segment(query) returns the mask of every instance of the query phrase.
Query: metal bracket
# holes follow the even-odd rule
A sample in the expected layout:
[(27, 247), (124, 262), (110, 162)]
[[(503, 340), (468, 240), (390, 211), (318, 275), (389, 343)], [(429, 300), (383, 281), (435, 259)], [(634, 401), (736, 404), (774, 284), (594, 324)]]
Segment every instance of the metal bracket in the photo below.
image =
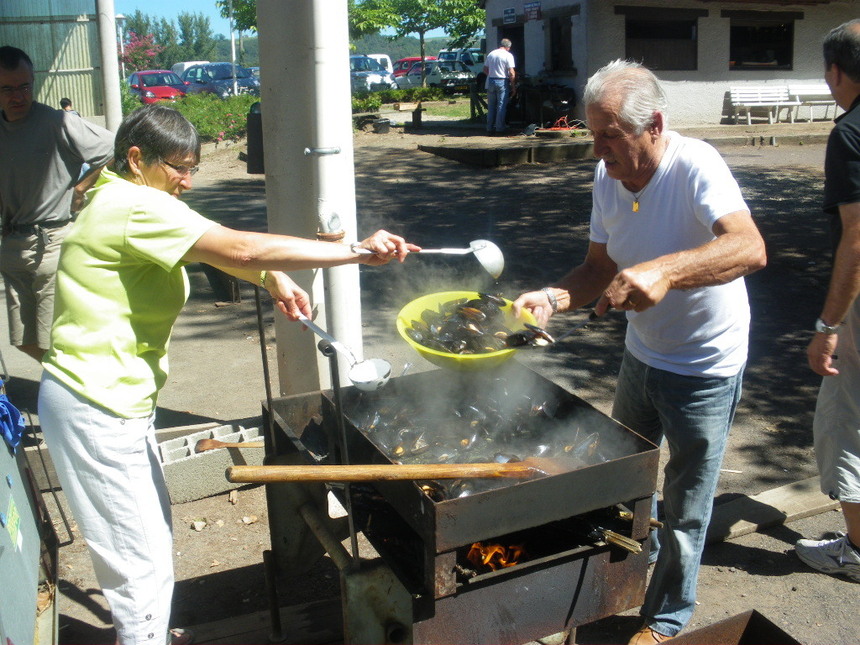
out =
[(303, 152), (307, 156), (312, 154), (321, 156), (328, 155), (333, 155), (338, 154), (342, 151), (340, 147), (329, 147), (327, 148), (305, 148)]

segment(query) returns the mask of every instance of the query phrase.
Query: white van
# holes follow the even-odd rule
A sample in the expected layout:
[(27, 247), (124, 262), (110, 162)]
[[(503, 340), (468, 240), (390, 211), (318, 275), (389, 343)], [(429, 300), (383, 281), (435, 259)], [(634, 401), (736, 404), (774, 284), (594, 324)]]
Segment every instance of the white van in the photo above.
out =
[(388, 55), (384, 54), (368, 54), (367, 56), (374, 59), (378, 62), (391, 74), (392, 74), (394, 70), (393, 65), (391, 59)]
[(462, 49), (444, 50), (440, 50), (438, 56), (438, 60), (458, 60), (464, 63), (471, 70), (474, 75), (480, 74), (484, 66), (485, 55), (480, 48), (460, 48)]
[(189, 61), (187, 62), (182, 62), (174, 64), (171, 69), (175, 74), (181, 78), (184, 72), (192, 66), (204, 64), (207, 64), (211, 61)]

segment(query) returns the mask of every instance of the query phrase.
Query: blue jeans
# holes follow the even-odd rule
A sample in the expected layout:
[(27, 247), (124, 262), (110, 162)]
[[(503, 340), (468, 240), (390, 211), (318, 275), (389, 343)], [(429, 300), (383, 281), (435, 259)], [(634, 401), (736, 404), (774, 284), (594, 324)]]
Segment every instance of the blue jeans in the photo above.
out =
[(487, 106), (488, 106), (486, 127), (488, 132), (501, 132), (505, 130), (505, 122), (506, 110), (509, 93), (509, 82), (505, 79), (496, 79), (490, 78), (487, 82)]
[(715, 493), (728, 435), (741, 392), (743, 368), (737, 375), (726, 378), (708, 378), (685, 376), (650, 367), (625, 351), (619, 374), (612, 415), (615, 419), (658, 445), (665, 435), (669, 449), (669, 459), (664, 471), (663, 500), (664, 527), (652, 536), (652, 549), (659, 549), (653, 574), (640, 612), (649, 627), (664, 635), (675, 636), (691, 618), (695, 604), (697, 580)]

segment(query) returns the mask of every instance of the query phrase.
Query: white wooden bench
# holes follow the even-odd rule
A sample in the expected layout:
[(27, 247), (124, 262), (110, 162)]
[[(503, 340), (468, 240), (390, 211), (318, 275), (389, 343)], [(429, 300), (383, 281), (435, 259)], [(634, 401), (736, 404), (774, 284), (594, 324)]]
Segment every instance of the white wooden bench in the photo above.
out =
[(816, 84), (790, 84), (788, 87), (789, 94), (793, 100), (797, 101), (799, 105), (796, 109), (798, 118), (801, 107), (809, 107), (809, 122), (813, 121), (813, 111), (816, 106), (824, 106), (824, 118), (826, 119), (831, 105), (834, 109), (834, 117), (836, 116), (837, 106), (829, 88), (826, 83), (818, 83)]
[(745, 85), (730, 87), (730, 98), (735, 122), (737, 124), (740, 112), (746, 112), (747, 124), (751, 126), (751, 115), (753, 109), (758, 110), (767, 109), (769, 123), (778, 122), (780, 110), (787, 109), (790, 121), (794, 123), (794, 109), (801, 104), (791, 97), (787, 85), (765, 85), (759, 86)]

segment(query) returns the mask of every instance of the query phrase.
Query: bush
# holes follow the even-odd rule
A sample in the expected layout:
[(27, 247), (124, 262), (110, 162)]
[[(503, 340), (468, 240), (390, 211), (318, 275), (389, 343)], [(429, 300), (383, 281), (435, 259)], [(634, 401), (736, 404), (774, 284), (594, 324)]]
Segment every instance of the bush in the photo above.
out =
[(404, 94), (402, 101), (414, 102), (423, 101), (436, 101), (446, 99), (446, 94), (442, 89), (437, 87), (419, 87), (415, 88), (410, 88), (403, 90)]
[(172, 104), (182, 114), (196, 127), (202, 141), (235, 141), (247, 135), (247, 116), (251, 105), (260, 99), (256, 96), (245, 94), (229, 97), (223, 100), (212, 94), (201, 93), (188, 95)]
[(352, 98), (352, 112), (357, 113), (378, 111), (382, 104), (389, 104), (405, 102), (430, 101), (444, 100), (446, 96), (442, 88), (428, 87), (426, 88), (412, 88), (380, 91), (371, 93), (367, 92), (353, 93)]
[(141, 101), (136, 95), (132, 94), (127, 82), (122, 82), (120, 85), (121, 105), (122, 115), (125, 116), (129, 114), (142, 105)]
[[(236, 141), (247, 134), (247, 116), (251, 105), (260, 99), (256, 96), (244, 94), (229, 97), (223, 100), (212, 94), (201, 93), (187, 95), (182, 99), (166, 104), (180, 112), (195, 126), (202, 142)], [(122, 83), (120, 88), (122, 112), (124, 117), (143, 105), (139, 98), (130, 92), (127, 83)]]
[(352, 95), (352, 113), (373, 112), (378, 111), (382, 105), (382, 101), (378, 93), (358, 92)]

